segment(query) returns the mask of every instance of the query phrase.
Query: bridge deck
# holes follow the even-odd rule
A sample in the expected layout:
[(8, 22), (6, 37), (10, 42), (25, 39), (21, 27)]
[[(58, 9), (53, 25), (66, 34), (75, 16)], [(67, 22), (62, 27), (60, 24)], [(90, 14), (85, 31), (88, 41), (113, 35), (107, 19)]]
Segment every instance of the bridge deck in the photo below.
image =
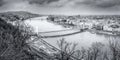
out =
[(51, 33), (62, 32), (69, 31), (70, 30), (74, 30), (72, 29), (67, 29), (63, 30), (60, 30), (54, 31), (42, 32), (37, 32), (40, 34)]
[(40, 38), (45, 38), (58, 37), (67, 36), (75, 34), (82, 32), (82, 30), (78, 30), (73, 29), (64, 31), (55, 32), (43, 33), (39, 33), (38, 35), (44, 36)]

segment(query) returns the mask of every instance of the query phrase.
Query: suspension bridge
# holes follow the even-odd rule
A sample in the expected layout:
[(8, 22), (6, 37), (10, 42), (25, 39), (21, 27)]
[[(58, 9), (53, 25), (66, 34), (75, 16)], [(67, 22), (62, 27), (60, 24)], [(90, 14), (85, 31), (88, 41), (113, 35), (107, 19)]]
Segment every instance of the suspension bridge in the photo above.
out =
[(55, 31), (45, 32), (40, 32), (37, 34), (41, 36), (41, 38), (52, 38), (59, 37), (68, 36), (80, 33), (84, 31), (85, 30), (79, 29), (68, 29), (66, 30)]

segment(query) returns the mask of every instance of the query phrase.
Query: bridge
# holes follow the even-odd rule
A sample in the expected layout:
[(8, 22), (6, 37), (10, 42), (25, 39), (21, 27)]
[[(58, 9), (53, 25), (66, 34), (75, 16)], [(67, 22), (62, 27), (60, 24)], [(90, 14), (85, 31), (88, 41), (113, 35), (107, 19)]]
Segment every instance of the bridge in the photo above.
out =
[(50, 38), (59, 37), (68, 36), (80, 33), (84, 31), (85, 30), (79, 29), (68, 29), (66, 30), (53, 31), (45, 32), (40, 32), (37, 34), (41, 36), (41, 38)]
[(39, 34), (43, 34), (42, 33), (44, 34), (47, 33), (51, 33), (62, 32), (73, 30), (74, 29), (66, 29), (62, 30), (52, 31), (42, 32), (38, 32)]

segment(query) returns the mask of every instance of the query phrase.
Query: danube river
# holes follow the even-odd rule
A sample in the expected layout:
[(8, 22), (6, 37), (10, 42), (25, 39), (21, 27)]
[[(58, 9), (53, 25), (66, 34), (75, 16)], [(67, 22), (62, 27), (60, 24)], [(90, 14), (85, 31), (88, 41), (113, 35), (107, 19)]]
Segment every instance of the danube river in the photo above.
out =
[[(78, 48), (85, 47), (90, 47), (92, 43), (98, 42), (102, 42), (103, 44), (107, 44), (109, 40), (119, 40), (120, 38), (119, 36), (113, 36), (101, 34), (92, 33), (87, 31), (83, 32), (80, 32), (76, 34), (65, 36), (56, 37), (48, 38), (43, 38), (45, 41), (56, 47), (59, 47), (57, 45), (57, 41), (63, 38), (65, 38), (65, 39), (67, 42), (76, 43), (78, 44), (77, 48), (80, 49)], [(38, 33), (39, 32), (43, 32), (58, 31), (62, 31), (62, 32), (57, 33), (59, 32), (47, 33), (50, 35), (52, 35), (50, 36), (57, 34), (55, 35), (60, 34), (64, 34), (62, 33), (66, 34), (65, 33), (77, 31), (77, 29), (73, 29), (70, 31), (65, 31), (63, 30), (68, 30), (66, 29), (70, 30), (70, 28), (66, 28), (61, 25), (56, 24), (49, 22), (48, 21), (43, 19), (41, 21), (41, 17), (36, 17), (38, 18), (33, 18), (23, 21), (26, 23), (32, 26), (34, 30), (34, 32)], [(48, 35), (46, 33), (44, 34), (45, 33), (41, 33), (41, 35)]]

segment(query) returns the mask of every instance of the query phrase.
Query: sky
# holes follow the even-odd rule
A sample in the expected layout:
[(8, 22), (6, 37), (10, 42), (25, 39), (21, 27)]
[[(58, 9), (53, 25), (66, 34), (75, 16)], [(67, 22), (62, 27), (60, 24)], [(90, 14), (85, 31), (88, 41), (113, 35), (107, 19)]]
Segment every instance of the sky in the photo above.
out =
[(47, 14), (62, 15), (120, 15), (120, 0), (0, 0), (0, 12), (15, 11), (26, 11), (39, 14)]

